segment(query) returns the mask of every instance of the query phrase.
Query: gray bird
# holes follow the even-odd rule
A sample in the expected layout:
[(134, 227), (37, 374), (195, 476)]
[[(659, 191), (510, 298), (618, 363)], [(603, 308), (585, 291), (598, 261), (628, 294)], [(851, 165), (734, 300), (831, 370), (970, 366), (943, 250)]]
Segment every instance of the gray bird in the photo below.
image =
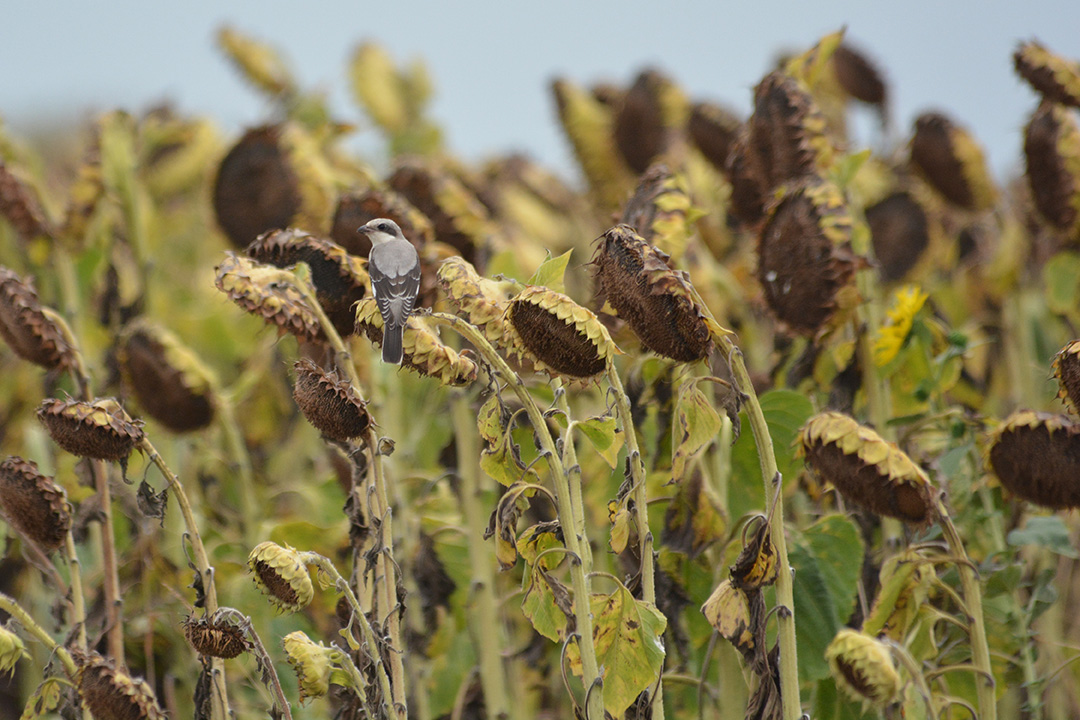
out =
[(421, 275), (421, 267), (416, 249), (403, 235), (399, 226), (391, 219), (379, 218), (370, 221), (357, 230), (369, 238), (372, 244), (369, 256), (368, 270), (374, 295), (384, 323), (382, 347), (382, 358), (385, 363), (400, 364), (402, 359), (402, 339), (404, 327), (414, 307), (419, 290)]

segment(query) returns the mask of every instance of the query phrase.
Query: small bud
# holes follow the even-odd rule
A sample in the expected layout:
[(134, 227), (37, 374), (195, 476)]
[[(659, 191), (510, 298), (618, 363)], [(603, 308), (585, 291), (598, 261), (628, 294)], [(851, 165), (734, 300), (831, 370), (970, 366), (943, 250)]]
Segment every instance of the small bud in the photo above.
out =
[(307, 568), (296, 550), (288, 546), (283, 547), (267, 540), (255, 547), (249, 555), (248, 566), (253, 575), (255, 584), (276, 605), (285, 611), (296, 612), (305, 608), (314, 597), (314, 588)]
[(4, 627), (0, 627), (0, 673), (13, 673), (18, 660), (24, 657), (29, 657), (25, 644), (18, 635)]

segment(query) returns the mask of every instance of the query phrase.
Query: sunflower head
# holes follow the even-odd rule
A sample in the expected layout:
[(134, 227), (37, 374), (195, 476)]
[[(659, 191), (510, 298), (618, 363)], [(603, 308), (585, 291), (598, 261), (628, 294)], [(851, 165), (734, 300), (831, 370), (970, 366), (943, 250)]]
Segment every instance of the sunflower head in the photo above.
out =
[(865, 217), (870, 230), (874, 256), (877, 262), (879, 274), (883, 282), (888, 283), (899, 281), (916, 265), (931, 242), (929, 218), (923, 206), (910, 193), (901, 191), (888, 196), (865, 209)]
[(210, 371), (189, 348), (185, 347), (173, 333), (142, 318), (127, 325), (120, 339), (117, 358), (124, 381), (132, 389), (141, 409), (174, 432), (184, 432), (202, 429), (213, 421), (217, 405)]
[(881, 72), (867, 56), (844, 42), (835, 48), (830, 60), (832, 70), (839, 84), (847, 94), (859, 101), (885, 110), (888, 100), (888, 89)]
[(510, 303), (508, 314), (513, 350), (522, 358), (528, 359), (537, 369), (554, 377), (562, 376), (571, 381), (585, 382), (595, 378), (605, 370), (610, 357), (620, 352), (611, 340), (607, 330), (594, 314), (565, 295), (541, 286), (527, 286)]
[(228, 659), (233, 659), (250, 648), (250, 642), (241, 628), (227, 621), (212, 617), (200, 617), (190, 616), (183, 621), (185, 637), (192, 646), (200, 655)]
[(462, 257), (456, 256), (447, 259), (440, 265), (438, 273), (439, 283), (453, 307), (471, 323), (482, 331), (486, 339), (504, 348), (509, 339), (508, 321), (505, 316), (509, 305), (511, 284), (488, 279), (478, 274), (474, 267)]
[(357, 232), (357, 228), (376, 218), (388, 218), (397, 222), (405, 237), (422, 249), (434, 240), (435, 234), (432, 222), (402, 195), (390, 189), (371, 187), (361, 192), (345, 193), (339, 197), (332, 223), (331, 238), (353, 255), (367, 258), (371, 245), (367, 235)]
[(35, 463), (13, 455), (0, 463), (0, 509), (8, 523), (24, 536), (29, 538), (47, 552), (59, 549), (64, 543), (71, 526), (71, 518), (65, 491), (50, 478), (40, 473)]
[(310, 342), (323, 342), (325, 338), (318, 318), (309, 306), (300, 290), (291, 282), (283, 282), (279, 268), (262, 265), (250, 259), (228, 251), (225, 260), (218, 266), (215, 281), (217, 288), (223, 292), (235, 303), (249, 313), (261, 317), (268, 323), (277, 327), (279, 334), (289, 333), (295, 335), (298, 339)]
[(1080, 107), (1080, 63), (1060, 57), (1036, 41), (1029, 41), (1021, 44), (1013, 55), (1015, 71), (1047, 100), (1074, 107)]
[[(478, 368), (475, 362), (467, 356), (444, 344), (426, 319), (412, 314), (407, 320), (403, 335), (403, 356), (402, 365), (420, 374), (435, 378), (445, 385), (460, 386), (471, 384), (477, 378)], [(371, 342), (381, 345), (383, 336), (383, 320), (374, 298), (366, 298), (355, 306), (357, 330), (366, 336)]]
[(144, 436), (141, 422), (133, 420), (113, 398), (97, 399), (91, 402), (50, 398), (43, 401), (37, 412), (38, 417), (52, 438), (61, 448), (77, 456), (114, 461), (124, 461)]
[(41, 205), (33, 190), (21, 180), (0, 159), (0, 216), (9, 222), (24, 243), (41, 236), (52, 237), (54, 233)]
[(1059, 386), (1058, 396), (1075, 416), (1080, 414), (1080, 340), (1074, 340), (1061, 349), (1054, 358), (1052, 366), (1054, 375), (1058, 382)]
[(740, 121), (734, 113), (722, 107), (710, 103), (702, 102), (694, 105), (691, 109), (688, 125), (689, 136), (695, 146), (716, 170), (724, 172), (728, 157), (733, 143), (741, 127)]
[(910, 144), (910, 157), (912, 165), (928, 184), (950, 203), (964, 209), (979, 211), (992, 207), (996, 200), (997, 193), (988, 170), (983, 153), (974, 137), (965, 129), (955, 124), (944, 114), (928, 112), (921, 115), (915, 120), (915, 131)]
[(749, 148), (750, 161), (757, 169), (765, 187), (771, 188), (822, 172), (832, 164), (833, 146), (826, 133), (827, 120), (806, 87), (796, 79), (782, 72), (771, 72), (755, 87), (754, 112), (749, 121)]
[(134, 678), (116, 667), (113, 661), (94, 653), (77, 657), (80, 666), (78, 684), (80, 695), (94, 718), (114, 720), (165, 720), (166, 715), (160, 707), (150, 687), (144, 680)]
[(307, 358), (303, 358), (294, 364), (297, 375), (293, 396), (305, 417), (317, 429), (330, 439), (339, 442), (347, 442), (364, 434), (372, 422), (366, 406), (348, 380), (339, 377), (336, 371), (326, 372)]
[(1013, 413), (991, 434), (988, 454), (989, 466), (1005, 488), (1018, 497), (1048, 508), (1061, 509), (1080, 507), (1080, 425), (1063, 416), (1023, 410)]
[(296, 550), (288, 546), (283, 547), (269, 540), (256, 546), (249, 555), (248, 566), (257, 587), (270, 598), (271, 602), (286, 612), (296, 612), (306, 607), (314, 597), (314, 589), (307, 567)]
[(688, 110), (688, 102), (674, 82), (655, 69), (646, 69), (639, 74), (632, 85), (623, 93), (614, 118), (612, 132), (616, 146), (625, 162), (635, 174), (644, 173), (654, 159), (664, 154), (671, 143), (676, 128), (684, 127)]
[(632, 227), (649, 243), (678, 260), (682, 255), (693, 230), (692, 223), (700, 213), (693, 208), (685, 178), (681, 175), (673, 173), (663, 162), (652, 165), (642, 176), (634, 193), (624, 208), (622, 222)]
[(73, 360), (72, 349), (65, 340), (60, 329), (44, 310), (32, 285), (21, 280), (16, 273), (5, 267), (0, 267), (0, 334), (16, 355), (46, 369), (65, 369)]
[(850, 697), (874, 708), (884, 708), (898, 699), (902, 683), (887, 646), (875, 638), (855, 630), (846, 628), (839, 631), (826, 650), (826, 657), (834, 678)]
[(326, 696), (329, 691), (334, 664), (332, 660), (332, 650), (321, 643), (314, 642), (302, 631), (295, 631), (282, 638), (287, 661), (297, 675), (299, 685), (301, 702), (311, 698)]
[(1026, 176), (1034, 204), (1040, 216), (1050, 225), (1072, 239), (1080, 233), (1080, 129), (1070, 109), (1051, 102), (1043, 102), (1034, 113), (1025, 128), (1024, 141), (1024, 152), (1026, 163)]
[(895, 294), (892, 306), (887, 311), (888, 323), (878, 329), (873, 345), (874, 361), (879, 367), (887, 365), (897, 356), (910, 335), (916, 317), (928, 299), (928, 295), (912, 284), (899, 289)]
[(914, 526), (926, 526), (937, 518), (936, 502), (937, 494), (925, 472), (894, 444), (884, 440), (871, 428), (861, 425), (847, 415), (835, 412), (825, 412), (812, 417), (799, 432), (797, 453), (804, 457), (808, 468), (819, 476), (821, 480), (831, 482), (845, 499), (873, 513), (894, 517)]

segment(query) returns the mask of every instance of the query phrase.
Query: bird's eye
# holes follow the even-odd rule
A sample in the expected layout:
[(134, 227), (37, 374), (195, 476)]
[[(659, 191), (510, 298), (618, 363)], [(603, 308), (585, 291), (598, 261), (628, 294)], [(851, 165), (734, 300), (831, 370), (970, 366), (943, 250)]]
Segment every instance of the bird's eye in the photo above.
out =
[(378, 227), (379, 230), (383, 232), (390, 233), (390, 227), (388, 223), (380, 223)]

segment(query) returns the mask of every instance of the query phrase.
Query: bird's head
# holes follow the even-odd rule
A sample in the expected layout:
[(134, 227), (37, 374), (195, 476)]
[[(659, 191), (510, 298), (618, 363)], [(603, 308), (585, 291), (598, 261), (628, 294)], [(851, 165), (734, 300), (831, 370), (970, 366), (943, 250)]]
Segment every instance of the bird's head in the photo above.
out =
[(401, 229), (393, 220), (386, 218), (376, 218), (357, 229), (360, 233), (366, 235), (374, 246), (379, 245), (397, 239), (404, 239)]

